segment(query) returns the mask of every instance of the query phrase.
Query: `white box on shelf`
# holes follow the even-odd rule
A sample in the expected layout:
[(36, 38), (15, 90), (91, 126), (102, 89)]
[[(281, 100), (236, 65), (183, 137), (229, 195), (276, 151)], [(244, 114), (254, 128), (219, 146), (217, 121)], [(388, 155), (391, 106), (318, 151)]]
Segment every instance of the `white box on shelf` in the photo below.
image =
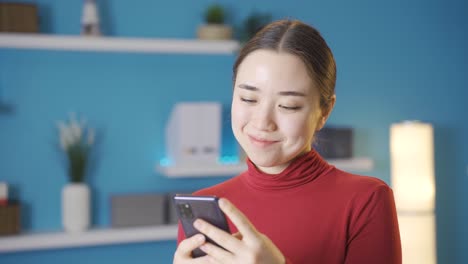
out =
[(184, 164), (188, 165), (195, 164), (216, 164), (220, 155), (221, 135), (221, 104), (216, 102), (183, 102), (175, 105), (171, 114), (166, 130), (166, 147), (167, 157), (173, 164)]

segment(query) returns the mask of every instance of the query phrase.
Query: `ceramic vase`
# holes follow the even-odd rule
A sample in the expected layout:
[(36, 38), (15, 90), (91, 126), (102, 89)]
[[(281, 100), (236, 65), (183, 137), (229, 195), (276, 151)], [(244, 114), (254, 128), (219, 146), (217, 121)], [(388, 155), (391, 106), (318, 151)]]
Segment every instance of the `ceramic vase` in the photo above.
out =
[(82, 183), (70, 183), (63, 187), (62, 192), (62, 223), (64, 230), (68, 232), (75, 233), (86, 231), (90, 226), (90, 189), (86, 184)]

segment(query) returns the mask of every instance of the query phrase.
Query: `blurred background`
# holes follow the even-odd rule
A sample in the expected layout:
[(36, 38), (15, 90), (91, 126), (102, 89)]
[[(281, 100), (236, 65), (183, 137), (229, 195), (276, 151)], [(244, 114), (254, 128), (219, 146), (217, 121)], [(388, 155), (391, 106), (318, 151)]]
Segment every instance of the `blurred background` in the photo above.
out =
[[(371, 157), (374, 162), (373, 170), (364, 172), (390, 183), (389, 129), (391, 124), (405, 120), (420, 120), (433, 124), (435, 149), (437, 252), (438, 263), (468, 263), (468, 198), (466, 191), (468, 184), (468, 29), (468, 2), (461, 0), (437, 1), (369, 1), (249, 1), (243, 0), (151, 1), (97, 0), (102, 36), (195, 39), (198, 26), (204, 23), (204, 12), (210, 4), (217, 3), (226, 8), (226, 23), (238, 28), (253, 11), (271, 14), (271, 19), (296, 18), (317, 27), (333, 51), (337, 64), (336, 106), (329, 120), (330, 125), (354, 127), (354, 155)], [(86, 178), (92, 193), (92, 226), (107, 228), (110, 224), (110, 197), (115, 194), (189, 192), (224, 181), (226, 177), (169, 179), (154, 169), (165, 156), (165, 128), (173, 106), (181, 101), (216, 101), (222, 103), (223, 155), (236, 155), (237, 147), (230, 130), (229, 112), (232, 87), (232, 66), (236, 55), (90, 52), (45, 50), (0, 49), (0, 101), (10, 109), (0, 113), (0, 181), (10, 184), (10, 193), (22, 203), (21, 230), (36, 232), (61, 229), (61, 190), (68, 180), (58, 144), (56, 122), (67, 118), (70, 111), (87, 117), (88, 123), (96, 128), (98, 142), (96, 167)], [(172, 263), (176, 240), (153, 242), (0, 254), (0, 263), (85, 263), (90, 262), (137, 263)], [(40, 34), (80, 35), (83, 1), (35, 0), (18, 2), (35, 3), (38, 8)]]

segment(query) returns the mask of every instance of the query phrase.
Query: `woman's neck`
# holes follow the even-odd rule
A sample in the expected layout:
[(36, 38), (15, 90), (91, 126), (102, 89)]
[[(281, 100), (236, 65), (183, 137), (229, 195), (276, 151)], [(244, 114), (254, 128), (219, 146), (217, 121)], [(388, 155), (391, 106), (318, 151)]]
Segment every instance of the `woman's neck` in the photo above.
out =
[(256, 164), (254, 164), (257, 169), (262, 172), (268, 174), (273, 174), (271, 175), (279, 174), (285, 170), (289, 165), (292, 162), (298, 158), (311, 151), (311, 148), (309, 148), (302, 151), (297, 155), (293, 158), (285, 163), (284, 163), (280, 165), (265, 167), (259, 166)]

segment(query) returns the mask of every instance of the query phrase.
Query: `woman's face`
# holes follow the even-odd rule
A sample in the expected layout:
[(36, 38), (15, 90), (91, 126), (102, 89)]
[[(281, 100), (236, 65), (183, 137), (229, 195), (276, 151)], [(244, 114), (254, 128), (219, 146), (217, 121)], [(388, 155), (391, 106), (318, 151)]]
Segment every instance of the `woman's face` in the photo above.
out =
[(267, 50), (256, 50), (248, 55), (239, 66), (235, 83), (231, 110), (233, 132), (237, 140), (251, 160), (261, 171), (272, 174), (280, 173), (287, 167), (291, 160), (301, 154), (310, 150), (314, 133), (323, 126), (325, 120), (322, 116), (319, 104), (319, 93), (308, 73), (305, 64), (295, 55)]

